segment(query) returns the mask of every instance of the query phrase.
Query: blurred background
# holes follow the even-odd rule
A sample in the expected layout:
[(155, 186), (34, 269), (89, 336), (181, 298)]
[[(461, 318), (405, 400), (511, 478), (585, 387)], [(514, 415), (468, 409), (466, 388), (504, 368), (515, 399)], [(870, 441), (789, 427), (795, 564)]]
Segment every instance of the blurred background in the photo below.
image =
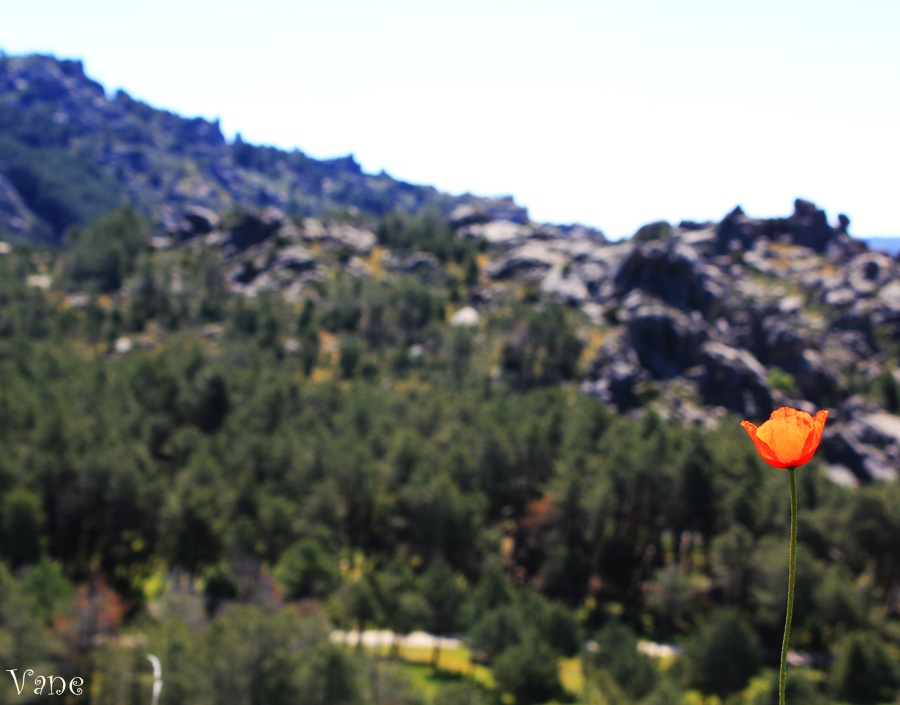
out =
[(899, 6), (893, 3), (529, 2), (157, 2), (152, 4), (96, 2), (19, 4), (0, 25), (0, 664), (0, 703), (27, 702), (63, 688), (61, 702), (121, 705), (154, 702), (154, 658), (162, 667), (161, 704), (404, 704), (767, 705), (777, 702), (777, 670), (787, 590), (789, 494), (786, 474), (762, 463), (739, 421), (763, 422), (778, 405), (831, 412), (819, 451), (797, 474), (800, 499), (797, 591), (787, 692), (792, 704), (896, 704), (900, 682), (900, 374), (900, 266), (884, 236), (897, 235)]

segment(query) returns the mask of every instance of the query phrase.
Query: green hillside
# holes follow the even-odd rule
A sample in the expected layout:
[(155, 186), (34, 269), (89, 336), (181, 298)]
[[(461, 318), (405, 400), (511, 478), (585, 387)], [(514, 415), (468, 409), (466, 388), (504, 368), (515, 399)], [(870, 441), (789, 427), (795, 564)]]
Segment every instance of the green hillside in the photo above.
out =
[[(163, 702), (493, 702), (503, 690), (519, 693), (517, 702), (701, 702), (704, 691), (728, 702), (770, 702), (784, 604), (787, 510), (786, 476), (762, 464), (734, 415), (705, 428), (664, 421), (656, 412), (626, 417), (578, 391), (596, 336), (609, 335), (576, 309), (547, 301), (517, 282), (497, 289), (475, 326), (450, 325), (451, 316), (483, 286), (483, 271), (466, 277), (463, 263), (480, 261), (476, 243), (446, 255), (447, 276), (383, 271), (375, 249), (367, 276), (353, 276), (339, 247), (319, 252), (323, 275), (294, 301), (265, 293), (251, 298), (228, 291), (219, 257), (203, 248), (147, 249), (128, 237), (149, 226), (125, 210), (90, 225), (66, 251), (18, 248), (0, 257), (0, 415), (0, 530), (3, 664), (84, 678), (93, 703), (147, 702), (151, 685), (145, 652), (165, 662)], [(853, 489), (832, 483), (818, 459), (800, 470), (800, 569), (793, 644), (813, 666), (792, 668), (790, 687), (803, 702), (888, 702), (897, 685), (898, 484), (885, 481)], [(334, 626), (461, 635), (491, 675), (479, 681), (473, 666), (429, 681), (393, 660), (327, 644)], [(638, 639), (683, 646), (685, 655), (660, 661), (635, 650)], [(560, 660), (578, 656), (578, 690), (567, 694), (555, 678)], [(108, 251), (122, 282), (105, 279), (106, 260), (83, 259)], [(0, 698), (17, 701), (9, 683)]]

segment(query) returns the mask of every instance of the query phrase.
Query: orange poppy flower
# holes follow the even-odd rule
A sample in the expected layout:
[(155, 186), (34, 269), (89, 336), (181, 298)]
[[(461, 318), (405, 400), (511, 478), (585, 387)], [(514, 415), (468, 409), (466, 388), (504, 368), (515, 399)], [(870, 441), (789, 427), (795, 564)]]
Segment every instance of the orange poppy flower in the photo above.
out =
[(819, 445), (828, 414), (827, 410), (819, 411), (813, 418), (809, 413), (788, 407), (782, 407), (772, 412), (770, 418), (759, 427), (748, 421), (744, 421), (740, 424), (749, 434), (760, 456), (771, 466), (781, 469), (801, 466), (811, 459)]

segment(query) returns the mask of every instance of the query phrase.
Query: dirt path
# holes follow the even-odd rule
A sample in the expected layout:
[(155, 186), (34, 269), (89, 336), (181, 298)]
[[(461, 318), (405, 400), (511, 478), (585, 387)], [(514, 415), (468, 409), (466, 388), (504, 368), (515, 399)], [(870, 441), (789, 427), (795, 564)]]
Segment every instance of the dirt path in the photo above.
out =
[[(461, 639), (446, 637), (438, 637), (421, 631), (417, 631), (400, 637), (400, 645), (404, 648), (433, 648), (437, 645), (442, 649), (452, 649), (460, 647), (462, 643)], [(384, 647), (393, 645), (395, 638), (395, 633), (389, 630), (364, 630), (362, 634), (362, 644), (367, 647)], [(355, 630), (347, 631), (336, 630), (331, 633), (329, 638), (332, 642), (356, 645), (360, 637), (359, 632)]]

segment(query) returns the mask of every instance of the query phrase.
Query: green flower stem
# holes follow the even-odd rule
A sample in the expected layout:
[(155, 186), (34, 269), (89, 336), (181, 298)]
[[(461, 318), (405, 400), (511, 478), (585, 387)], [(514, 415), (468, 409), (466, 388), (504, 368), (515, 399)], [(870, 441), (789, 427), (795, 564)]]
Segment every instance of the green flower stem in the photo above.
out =
[(788, 467), (791, 492), (791, 514), (790, 537), (789, 570), (789, 579), (787, 609), (781, 657), (779, 689), (779, 705), (785, 705), (786, 662), (793, 611), (795, 580), (797, 526), (797, 496), (795, 474), (795, 467)]

